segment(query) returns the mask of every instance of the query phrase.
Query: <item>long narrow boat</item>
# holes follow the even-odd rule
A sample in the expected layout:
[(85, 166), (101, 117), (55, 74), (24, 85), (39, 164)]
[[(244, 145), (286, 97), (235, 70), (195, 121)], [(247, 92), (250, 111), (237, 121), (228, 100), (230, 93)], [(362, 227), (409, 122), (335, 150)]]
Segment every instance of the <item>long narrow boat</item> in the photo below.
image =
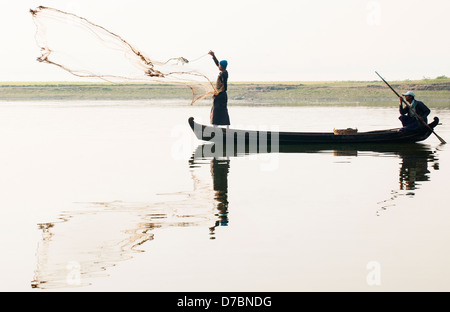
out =
[(429, 128), (425, 127), (413, 131), (400, 128), (363, 132), (358, 132), (350, 134), (336, 134), (333, 132), (326, 133), (318, 132), (283, 132), (246, 130), (228, 129), (220, 127), (209, 126), (196, 123), (193, 117), (190, 117), (188, 122), (194, 133), (199, 140), (208, 141), (213, 143), (230, 144), (243, 144), (286, 145), (312, 144), (321, 143), (345, 144), (364, 143), (412, 143), (426, 140), (432, 134), (432, 130), (438, 125), (439, 119), (435, 116), (433, 122), (429, 124)]

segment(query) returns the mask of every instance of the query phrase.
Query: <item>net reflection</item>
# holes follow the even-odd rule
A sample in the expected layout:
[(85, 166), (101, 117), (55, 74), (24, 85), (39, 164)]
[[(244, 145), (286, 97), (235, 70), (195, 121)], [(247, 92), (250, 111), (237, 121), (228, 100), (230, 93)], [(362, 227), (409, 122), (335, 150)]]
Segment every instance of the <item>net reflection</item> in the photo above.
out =
[(210, 239), (216, 239), (216, 227), (228, 225), (228, 185), (229, 159), (197, 159), (193, 156), (189, 161), (189, 168), (194, 186), (191, 191), (158, 195), (165, 198), (159, 202), (133, 203), (120, 201), (106, 202), (83, 203), (80, 210), (66, 212), (60, 215), (57, 221), (38, 224), (42, 235), (36, 251), (37, 263), (34, 279), (31, 283), (32, 288), (52, 289), (87, 286), (93, 283), (93, 279), (108, 276), (106, 271), (120, 262), (131, 258), (137, 253), (144, 251), (142, 245), (147, 242), (156, 239), (162, 229), (172, 227), (190, 227), (197, 226), (206, 228)]

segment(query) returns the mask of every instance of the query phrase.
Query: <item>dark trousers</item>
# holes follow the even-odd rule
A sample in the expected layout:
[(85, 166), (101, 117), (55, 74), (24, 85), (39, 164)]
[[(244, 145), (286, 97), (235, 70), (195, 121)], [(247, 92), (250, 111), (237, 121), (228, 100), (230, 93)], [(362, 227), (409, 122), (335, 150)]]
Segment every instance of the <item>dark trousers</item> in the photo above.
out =
[[(399, 119), (402, 123), (404, 129), (407, 130), (416, 130), (423, 126), (423, 123), (415, 118), (408, 115), (401, 115), (399, 118)], [(425, 117), (423, 121), (427, 122)]]
[(230, 125), (230, 120), (227, 107), (227, 100), (228, 102), (227, 93), (225, 92), (221, 92), (215, 97), (213, 105), (211, 109), (211, 113), (210, 118), (211, 124), (216, 125)]

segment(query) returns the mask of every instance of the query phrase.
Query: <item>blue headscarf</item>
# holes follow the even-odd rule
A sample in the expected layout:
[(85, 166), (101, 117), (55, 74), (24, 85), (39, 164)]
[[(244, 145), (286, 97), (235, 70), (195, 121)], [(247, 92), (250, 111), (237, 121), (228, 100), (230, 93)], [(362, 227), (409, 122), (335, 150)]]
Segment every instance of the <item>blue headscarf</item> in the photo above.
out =
[(225, 60), (223, 60), (218, 63), (225, 69), (227, 68), (228, 64), (229, 63)]

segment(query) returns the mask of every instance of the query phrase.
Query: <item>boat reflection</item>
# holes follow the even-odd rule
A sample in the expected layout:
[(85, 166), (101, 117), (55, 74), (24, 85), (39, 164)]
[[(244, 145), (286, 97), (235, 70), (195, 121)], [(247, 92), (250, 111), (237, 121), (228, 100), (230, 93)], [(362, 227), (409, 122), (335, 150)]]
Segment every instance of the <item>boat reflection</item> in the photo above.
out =
[[(430, 180), (430, 167), (435, 170), (439, 170), (439, 163), (437, 153), (430, 146), (419, 143), (413, 144), (316, 144), (294, 145), (281, 145), (276, 148), (277, 153), (289, 153), (293, 154), (316, 153), (331, 153), (337, 157), (345, 156), (350, 157), (368, 156), (373, 157), (384, 157), (391, 156), (399, 159), (399, 188), (391, 190), (391, 196), (387, 199), (378, 203), (381, 207), (377, 214), (378, 215), (389, 207), (395, 206), (395, 199), (403, 195), (414, 196), (414, 191), (419, 188), (421, 182), (425, 182)], [(223, 146), (218, 147), (210, 143), (205, 143), (197, 148), (194, 154), (193, 158), (199, 159), (223, 157), (239, 157), (248, 155), (266, 153), (270, 154), (270, 146), (267, 148), (268, 152), (262, 151), (255, 152), (258, 148), (250, 148), (248, 145), (235, 147), (230, 149)]]

